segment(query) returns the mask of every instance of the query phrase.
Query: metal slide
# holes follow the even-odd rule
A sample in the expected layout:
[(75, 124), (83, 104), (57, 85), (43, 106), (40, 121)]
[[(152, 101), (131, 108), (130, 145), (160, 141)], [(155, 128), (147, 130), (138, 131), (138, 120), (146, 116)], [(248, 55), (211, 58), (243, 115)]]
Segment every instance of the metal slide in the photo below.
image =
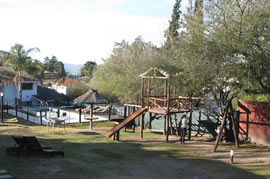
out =
[(149, 110), (147, 109), (149, 108), (139, 108), (139, 109), (129, 116), (124, 120), (120, 123), (107, 132), (106, 131), (105, 136), (110, 137), (121, 129), (126, 125), (137, 117), (145, 111)]

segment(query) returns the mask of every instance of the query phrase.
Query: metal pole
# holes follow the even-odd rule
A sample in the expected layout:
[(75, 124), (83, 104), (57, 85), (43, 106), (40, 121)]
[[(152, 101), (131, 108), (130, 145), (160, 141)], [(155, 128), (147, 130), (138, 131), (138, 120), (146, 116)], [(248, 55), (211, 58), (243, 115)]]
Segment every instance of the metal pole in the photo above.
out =
[(2, 124), (4, 122), (3, 111), (3, 93), (1, 91), (1, 116)]

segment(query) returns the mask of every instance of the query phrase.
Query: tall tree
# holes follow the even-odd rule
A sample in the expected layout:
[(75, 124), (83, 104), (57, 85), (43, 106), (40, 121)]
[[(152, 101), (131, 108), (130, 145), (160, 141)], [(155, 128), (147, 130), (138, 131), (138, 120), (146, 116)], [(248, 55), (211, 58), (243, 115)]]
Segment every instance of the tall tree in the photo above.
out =
[(42, 81), (43, 76), (42, 67), (42, 63), (38, 60), (32, 60), (34, 61), (29, 61), (27, 65), (26, 66), (26, 70), (25, 68), (26, 73), (27, 73), (35, 78), (37, 78), (40, 82), (40, 84), (43, 84), (43, 79)]
[(91, 86), (98, 88), (101, 93), (111, 100), (117, 97), (120, 102), (139, 102), (141, 81), (139, 75), (147, 70), (152, 66), (155, 66), (157, 63), (158, 53), (158, 49), (150, 43), (145, 43), (141, 37), (137, 37), (133, 43), (129, 44), (128, 42), (124, 41), (115, 44), (112, 55), (105, 61), (103, 65), (98, 65), (96, 70), (94, 72), (93, 77), (90, 82)]
[(4, 64), (12, 65), (11, 66), (16, 74), (14, 78), (15, 82), (17, 82), (18, 89), (19, 95), (18, 93), (19, 106), (21, 106), (22, 94), (22, 84), (23, 80), (22, 76), (23, 72), (25, 72), (30, 62), (31, 63), (32, 62), (32, 58), (30, 57), (30, 53), (35, 52), (39, 52), (39, 49), (37, 48), (24, 49), (23, 45), (19, 44), (14, 44), (16, 45), (12, 46), (9, 52), (4, 51), (0, 51), (1, 55), (2, 53), (2, 57)]
[(57, 57), (53, 56), (51, 58), (47, 57), (44, 58), (43, 69), (43, 71), (48, 71), (52, 73), (57, 73), (58, 77), (65, 77), (67, 73), (66, 73), (63, 62), (59, 61), (58, 61)]
[(80, 75), (82, 76), (86, 76), (90, 78), (92, 78), (92, 73), (93, 75), (94, 70), (97, 66), (96, 62), (91, 61), (87, 61), (84, 65), (80, 70)]
[(59, 77), (65, 77), (66, 75), (66, 73), (63, 62), (59, 61), (56, 61), (54, 64), (54, 72), (58, 72), (57, 73)]
[(182, 13), (180, 9), (181, 7), (181, 0), (176, 0), (176, 1), (173, 8), (173, 12), (171, 16), (171, 20), (169, 22), (169, 27), (165, 33), (166, 40), (165, 45), (166, 49), (167, 48), (175, 47), (178, 44), (179, 40), (179, 31), (178, 33), (180, 26), (180, 17), (181, 13)]

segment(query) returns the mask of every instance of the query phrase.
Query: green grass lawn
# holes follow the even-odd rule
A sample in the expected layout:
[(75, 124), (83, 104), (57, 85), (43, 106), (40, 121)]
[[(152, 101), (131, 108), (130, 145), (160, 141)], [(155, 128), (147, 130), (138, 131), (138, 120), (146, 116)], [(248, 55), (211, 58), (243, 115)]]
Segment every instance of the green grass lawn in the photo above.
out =
[[(174, 139), (168, 143), (164, 142), (164, 135), (157, 133), (153, 133), (149, 130), (145, 130), (144, 139), (140, 140), (138, 132), (121, 132), (120, 138), (120, 142), (111, 140), (102, 135), (115, 124), (107, 122), (93, 122), (94, 131), (88, 131), (89, 123), (67, 125), (65, 134), (62, 128), (56, 128), (55, 133), (48, 133), (46, 126), (41, 126), (32, 124), (25, 121), (18, 120), (9, 116), (5, 116), (8, 120), (0, 126), (0, 169), (5, 169), (15, 178), (39, 179), (58, 178), (68, 179), (93, 178), (245, 178), (270, 178), (269, 165), (259, 159), (252, 163), (248, 162), (241, 162), (233, 164), (208, 156), (198, 149), (195, 144), (179, 145)], [(65, 158), (53, 157), (22, 157), (18, 158), (6, 155), (6, 148), (13, 146), (15, 142), (10, 137), (15, 135), (20, 136), (36, 136), (43, 145), (49, 146), (57, 150), (61, 150), (65, 152)], [(219, 147), (220, 151), (226, 151), (232, 145), (223, 145)], [(256, 152), (263, 151), (270, 153), (269, 148), (256, 148)], [(239, 151), (245, 151), (250, 146), (245, 146)], [(222, 152), (217, 152), (218, 157), (222, 156)], [(193, 142), (197, 144), (201, 142)]]

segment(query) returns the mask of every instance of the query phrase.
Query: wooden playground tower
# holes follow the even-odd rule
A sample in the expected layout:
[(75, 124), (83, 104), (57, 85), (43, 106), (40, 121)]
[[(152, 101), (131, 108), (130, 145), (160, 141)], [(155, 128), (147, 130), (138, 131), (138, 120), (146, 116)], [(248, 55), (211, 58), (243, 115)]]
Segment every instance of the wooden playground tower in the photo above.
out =
[[(132, 107), (136, 107), (139, 109), (127, 117), (120, 123), (105, 134), (105, 136), (110, 137), (114, 134), (114, 139), (119, 140), (120, 130), (127, 125), (136, 118), (140, 115), (140, 137), (143, 138), (144, 118), (145, 112), (149, 112), (150, 115), (155, 114), (164, 115), (164, 127), (163, 134), (166, 135), (166, 142), (168, 142), (169, 136), (169, 132), (173, 135), (172, 117), (174, 117), (175, 123), (176, 134), (178, 135), (177, 121), (176, 117), (177, 113), (189, 113), (188, 139), (191, 140), (192, 118), (192, 103), (196, 101), (216, 101), (216, 99), (212, 99), (197, 97), (181, 97), (183, 96), (176, 97), (176, 91), (174, 86), (173, 93), (171, 98), (170, 87), (168, 81), (169, 75), (165, 72), (155, 67), (151, 67), (149, 70), (139, 75), (142, 79), (141, 84), (141, 105), (126, 105)], [(221, 132), (225, 126), (225, 122), (228, 118), (228, 113), (230, 117), (231, 116), (233, 124), (233, 129), (235, 140), (235, 144), (238, 149), (238, 137), (237, 130), (235, 124), (236, 123), (233, 115), (232, 114), (233, 110), (232, 105), (232, 99), (229, 99), (224, 109), (224, 113), (223, 114), (220, 105), (220, 112), (223, 116), (221, 121), (222, 125)], [(153, 94), (151, 89), (151, 79), (164, 80), (163, 85), (163, 95)], [(221, 133), (219, 133), (217, 137), (216, 142), (214, 148), (215, 152), (221, 137)], [(160, 91), (161, 86), (161, 85), (157, 87)], [(145, 84), (147, 80), (147, 87)], [(228, 112), (230, 108), (231, 113)], [(168, 130), (170, 126), (171, 131)]]
[[(130, 115), (126, 118), (120, 123), (105, 134), (105, 136), (110, 137), (114, 134), (114, 139), (119, 140), (119, 131), (133, 120), (139, 116), (140, 116), (140, 137), (143, 138), (144, 120), (144, 116), (146, 111), (150, 113), (150, 115), (155, 114), (164, 115), (164, 127), (163, 134), (166, 135), (166, 142), (168, 142), (169, 134), (169, 125), (171, 130), (170, 133), (173, 134), (172, 117), (174, 116), (175, 123), (176, 129), (176, 133), (178, 134), (176, 114), (181, 113), (190, 112), (190, 124), (191, 122), (192, 105), (189, 107), (182, 102), (176, 98), (176, 91), (173, 87), (173, 94), (171, 97), (170, 91), (170, 87), (168, 81), (169, 75), (165, 72), (155, 67), (151, 67), (150, 69), (138, 76), (142, 77), (141, 86), (141, 105), (129, 105), (134, 107), (135, 106), (139, 109)], [(157, 83), (155, 88), (151, 88), (151, 80), (165, 80), (161, 83)], [(160, 91), (164, 94), (158, 95), (153, 93), (153, 91)], [(163, 90), (162, 90), (161, 86), (164, 85)], [(147, 80), (147, 86), (145, 84)]]
[[(173, 91), (173, 95), (171, 96), (169, 83), (168, 82), (169, 75), (165, 72), (155, 67), (151, 67), (149, 70), (141, 74), (140, 77), (142, 78), (141, 91), (141, 107), (144, 108), (148, 108), (148, 112), (150, 113), (162, 115), (164, 116), (164, 127), (163, 134), (166, 135), (166, 142), (168, 142), (169, 132), (169, 126), (171, 130), (170, 133), (173, 134), (172, 119), (174, 116), (176, 132), (178, 134), (176, 114), (179, 113), (192, 112), (192, 109), (188, 107), (183, 103), (176, 97), (176, 91), (174, 86)], [(164, 80), (163, 84), (164, 84), (163, 90), (164, 95), (163, 96), (154, 94), (151, 93), (151, 80), (153, 79)], [(141, 114), (140, 120), (141, 126), (140, 133), (142, 139), (143, 137), (144, 115), (145, 114)], [(147, 86), (145, 89), (145, 85), (147, 79)]]

